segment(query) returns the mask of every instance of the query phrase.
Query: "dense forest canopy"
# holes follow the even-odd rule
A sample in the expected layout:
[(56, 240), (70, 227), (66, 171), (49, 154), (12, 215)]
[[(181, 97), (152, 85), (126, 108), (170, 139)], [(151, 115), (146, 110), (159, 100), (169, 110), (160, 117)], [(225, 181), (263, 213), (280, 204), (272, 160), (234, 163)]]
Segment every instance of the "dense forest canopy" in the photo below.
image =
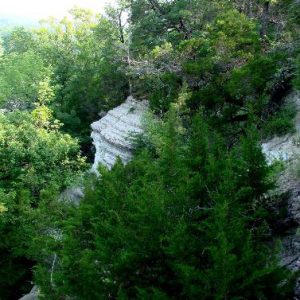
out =
[[(30, 290), (31, 280), (39, 287), (41, 299), (291, 299), (296, 275), (279, 264), (276, 244), (272, 237), (274, 220), (280, 216), (270, 209), (272, 202), (280, 200), (280, 195), (274, 195), (276, 166), (268, 165), (259, 145), (262, 140), (292, 132), (294, 128), (295, 107), (283, 100), (292, 89), (300, 89), (300, 3), (296, 0), (119, 0), (117, 6), (108, 6), (102, 15), (77, 7), (71, 10), (71, 17), (58, 20), (53, 16), (34, 28), (17, 27), (1, 33), (0, 76), (0, 300), (17, 299)], [(122, 103), (129, 94), (140, 100), (148, 99), (151, 112), (145, 119), (145, 132), (134, 139), (135, 151), (133, 160), (125, 165), (119, 160), (111, 170), (99, 165), (99, 178), (87, 171), (94, 154), (90, 138), (90, 124), (98, 119), (101, 112), (106, 112)], [(79, 205), (63, 201), (61, 195), (66, 188), (76, 185), (84, 186), (84, 196)]]

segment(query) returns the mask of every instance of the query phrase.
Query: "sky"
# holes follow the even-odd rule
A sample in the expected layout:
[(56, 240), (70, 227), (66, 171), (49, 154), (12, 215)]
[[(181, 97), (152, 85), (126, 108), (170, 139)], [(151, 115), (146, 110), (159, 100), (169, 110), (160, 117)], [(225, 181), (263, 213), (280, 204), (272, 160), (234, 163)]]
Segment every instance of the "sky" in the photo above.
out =
[(7, 15), (18, 16), (38, 20), (52, 16), (59, 18), (65, 16), (72, 7), (76, 6), (93, 9), (95, 12), (99, 12), (103, 11), (104, 6), (108, 3), (113, 3), (115, 0), (0, 0), (0, 15)]

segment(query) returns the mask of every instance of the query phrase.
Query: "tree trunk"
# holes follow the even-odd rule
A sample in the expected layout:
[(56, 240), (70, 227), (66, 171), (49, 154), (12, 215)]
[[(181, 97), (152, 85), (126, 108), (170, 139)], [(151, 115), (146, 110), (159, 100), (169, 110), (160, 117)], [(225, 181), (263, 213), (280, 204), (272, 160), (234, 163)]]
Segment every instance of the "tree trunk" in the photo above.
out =
[(248, 0), (248, 14), (249, 18), (253, 18), (253, 5), (252, 0)]
[(267, 33), (267, 29), (269, 20), (269, 15), (270, 1), (265, 1), (263, 5), (263, 10), (261, 24), (261, 28), (260, 35), (262, 38), (266, 37)]
[(121, 9), (118, 14), (118, 24), (119, 28), (120, 38), (121, 43), (125, 44), (123, 43), (125, 43), (124, 32), (122, 22), (122, 13), (123, 13)]

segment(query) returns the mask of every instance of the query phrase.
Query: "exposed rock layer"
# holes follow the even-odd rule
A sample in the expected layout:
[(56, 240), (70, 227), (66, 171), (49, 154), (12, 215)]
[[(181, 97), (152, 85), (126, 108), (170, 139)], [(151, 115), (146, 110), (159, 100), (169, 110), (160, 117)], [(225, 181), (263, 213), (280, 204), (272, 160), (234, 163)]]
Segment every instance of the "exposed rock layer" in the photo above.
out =
[(262, 149), (269, 163), (271, 163), (277, 160), (281, 160), (285, 163), (286, 169), (282, 173), (278, 180), (278, 191), (281, 193), (290, 193), (288, 204), (288, 215), (295, 223), (300, 224), (300, 182), (297, 176), (296, 171), (300, 156), (300, 94), (295, 92), (290, 95), (286, 101), (292, 102), (296, 105), (297, 113), (295, 120), (295, 124), (296, 132), (293, 134), (286, 135), (282, 137), (276, 137), (262, 144)]
[(91, 127), (93, 131), (91, 135), (94, 145), (96, 149), (95, 158), (92, 170), (97, 171), (98, 164), (102, 164), (110, 168), (112, 167), (118, 156), (126, 164), (132, 157), (133, 146), (130, 137), (133, 135), (143, 133), (142, 124), (142, 119), (147, 109), (147, 101), (137, 101), (131, 96), (127, 98), (126, 102), (108, 112), (103, 118), (96, 122), (92, 123)]
[[(287, 194), (287, 214), (285, 220), (281, 223), (283, 234), (281, 237), (282, 246), (281, 257), (281, 264), (294, 271), (300, 270), (300, 235), (296, 233), (300, 223), (300, 181), (296, 171), (300, 166), (299, 162), (300, 154), (300, 94), (295, 92), (289, 95), (287, 101), (293, 102), (296, 105), (297, 113), (295, 120), (295, 126), (296, 130), (295, 134), (292, 134), (281, 137), (276, 137), (262, 144), (262, 149), (266, 156), (269, 163), (279, 160), (285, 161), (285, 169), (280, 175), (277, 182), (278, 188), (277, 192), (280, 194)], [(300, 300), (300, 277), (295, 290), (295, 299)]]
[(280, 159), (284, 161), (293, 161), (296, 157), (300, 155), (300, 98), (300, 94), (296, 92), (291, 93), (285, 101), (292, 103), (296, 106), (297, 114), (295, 119), (295, 123), (296, 133), (292, 135), (286, 135), (282, 137), (276, 137), (262, 144), (262, 148), (269, 162)]

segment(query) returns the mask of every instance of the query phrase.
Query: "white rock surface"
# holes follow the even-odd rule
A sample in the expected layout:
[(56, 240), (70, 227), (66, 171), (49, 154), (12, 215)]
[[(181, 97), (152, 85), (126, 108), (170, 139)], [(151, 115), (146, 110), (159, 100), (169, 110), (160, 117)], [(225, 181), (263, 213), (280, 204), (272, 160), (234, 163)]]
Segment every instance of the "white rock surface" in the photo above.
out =
[(296, 133), (292, 135), (287, 135), (280, 137), (276, 137), (262, 144), (262, 149), (269, 163), (271, 163), (276, 160), (290, 161), (294, 159), (300, 155), (300, 93), (296, 92), (291, 93), (286, 101), (294, 103), (296, 105), (297, 113), (295, 120)]
[(267, 142), (262, 144), (262, 150), (263, 152), (266, 156), (268, 162), (271, 163), (276, 160), (280, 160), (287, 161), (292, 160), (295, 156), (300, 154), (300, 146), (299, 148), (300, 137), (296, 136), (286, 135), (288, 136), (280, 137), (276, 137), (271, 140)]
[(128, 96), (126, 102), (111, 110), (100, 120), (91, 124), (92, 132), (91, 136), (96, 150), (94, 163), (92, 169), (93, 171), (97, 172), (97, 168), (100, 163), (110, 168), (113, 166), (117, 158), (120, 157), (123, 162), (126, 163), (132, 158), (132, 153), (133, 147), (129, 137), (143, 132), (142, 125), (142, 119), (148, 108), (147, 101), (137, 101), (132, 96)]
[(62, 200), (65, 202), (70, 202), (79, 205), (80, 201), (84, 196), (84, 194), (83, 187), (79, 186), (71, 186), (66, 189), (61, 193), (60, 198)]
[(21, 298), (18, 300), (38, 300), (39, 296), (39, 290), (37, 286), (34, 286), (29, 294), (25, 295)]

